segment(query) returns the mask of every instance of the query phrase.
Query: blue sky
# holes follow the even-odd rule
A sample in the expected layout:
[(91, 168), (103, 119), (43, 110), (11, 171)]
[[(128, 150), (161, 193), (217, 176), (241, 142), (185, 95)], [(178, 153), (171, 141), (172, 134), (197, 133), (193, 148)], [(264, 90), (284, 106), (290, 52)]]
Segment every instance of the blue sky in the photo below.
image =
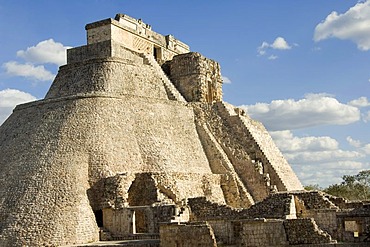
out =
[(0, 0), (0, 124), (4, 121), (16, 104), (44, 97), (60, 65), (64, 64), (66, 48), (86, 45), (85, 24), (114, 17), (116, 13), (123, 13), (142, 20), (151, 25), (153, 30), (162, 34), (171, 34), (189, 45), (191, 49), (219, 62), (225, 79), (224, 90), (224, 101), (243, 107), (254, 118), (264, 123), (304, 185), (317, 184), (324, 186), (339, 182), (344, 174), (356, 174), (359, 170), (370, 169), (370, 13), (370, 1), (311, 0), (301, 1), (294, 0), (226, 1), (217, 0), (209, 1), (189, 0), (185, 1), (99, 0), (80, 1), (20, 0), (7, 1)]

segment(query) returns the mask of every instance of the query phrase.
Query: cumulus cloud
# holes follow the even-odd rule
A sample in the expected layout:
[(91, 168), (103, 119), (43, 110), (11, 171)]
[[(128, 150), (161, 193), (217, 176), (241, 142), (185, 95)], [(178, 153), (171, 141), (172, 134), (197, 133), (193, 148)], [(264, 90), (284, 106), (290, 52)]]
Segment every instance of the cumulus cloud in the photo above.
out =
[(321, 163), (325, 163), (334, 161), (338, 162), (339, 161), (346, 161), (363, 158), (366, 156), (361, 152), (356, 151), (338, 150), (323, 150), (325, 151), (321, 151), (311, 152), (309, 151), (293, 153), (289, 153), (285, 154), (285, 157), (291, 162), (295, 164), (304, 164)]
[(348, 143), (352, 146), (357, 148), (361, 147), (362, 144), (361, 143), (359, 140), (355, 140), (351, 137), (349, 135), (346, 139)]
[[(265, 41), (257, 48), (257, 51), (260, 56), (266, 55), (268, 49), (279, 50), (288, 50), (292, 48), (292, 45), (288, 44), (288, 42), (282, 37), (277, 37), (271, 44)], [(278, 58), (276, 55), (270, 55), (269, 58), (270, 60), (274, 60)]]
[(31, 94), (14, 89), (6, 89), (0, 91), (0, 125), (4, 122), (6, 118), (10, 115), (15, 106), (19, 104), (24, 103), (31, 101), (36, 100), (36, 97), (32, 96)]
[(363, 114), (363, 120), (365, 123), (370, 122), (370, 111), (366, 112), (368, 113)]
[(360, 98), (353, 100), (347, 103), (350, 105), (357, 107), (365, 107), (370, 106), (370, 102), (368, 101), (367, 97), (360, 97)]
[(316, 26), (314, 34), (314, 40), (316, 42), (330, 38), (338, 38), (344, 40), (350, 40), (357, 45), (358, 49), (366, 51), (370, 49), (370, 0), (366, 0), (368, 1), (358, 3), (342, 14), (340, 14), (334, 11), (327, 16), (325, 20), (324, 20)]
[(29, 78), (36, 81), (49, 81), (54, 79), (55, 75), (44, 67), (44, 64), (49, 64), (62, 65), (66, 63), (66, 49), (70, 48), (60, 43), (56, 42), (52, 39), (40, 41), (37, 45), (29, 47), (25, 50), (21, 50), (17, 51), (17, 56), (24, 59), (27, 63), (22, 63), (15, 61), (10, 61), (3, 64), (2, 66), (7, 74), (13, 76), (19, 76)]
[(28, 47), (26, 50), (21, 50), (17, 51), (17, 56), (22, 58), (26, 61), (32, 63), (39, 64), (50, 63), (55, 64), (59, 66), (66, 63), (66, 50), (72, 47), (64, 46), (62, 43), (56, 42), (52, 39), (48, 39), (50, 40), (45, 40), (40, 42), (35, 46)]
[(362, 149), (366, 154), (370, 155), (370, 144), (367, 144), (363, 146)]
[(347, 151), (339, 149), (339, 143), (333, 138), (326, 136), (315, 137), (317, 136), (300, 137), (294, 136), (292, 132), (288, 130), (284, 131), (280, 131), (270, 132), (270, 133), (276, 144), (283, 153), (287, 160), (295, 164), (309, 164), (315, 162), (320, 163), (325, 162), (340, 161), (352, 159), (356, 159), (364, 157), (364, 154), (358, 151)]
[(30, 78), (40, 81), (48, 81), (52, 80), (56, 76), (47, 70), (45, 68), (43, 65), (36, 66), (32, 64), (26, 63), (28, 64), (21, 64), (17, 62), (13, 61), (11, 61), (4, 64), (3, 63), (3, 68), (4, 68), (7, 74), (14, 76), (18, 76)]
[(231, 80), (227, 77), (226, 76), (222, 76), (223, 83), (228, 84), (232, 83), (231, 82)]
[(365, 144), (358, 140), (353, 139), (352, 137), (348, 136), (346, 139), (348, 143), (352, 146), (356, 148), (361, 152), (366, 155), (370, 155), (370, 143), (366, 144)]
[(338, 143), (336, 140), (326, 136), (322, 137), (316, 137), (312, 136), (306, 137), (301, 137), (301, 138), (293, 136), (292, 132), (288, 130), (283, 131), (274, 131), (270, 133), (276, 144), (280, 149), (283, 152), (291, 153), (292, 152), (315, 151), (332, 150), (338, 149)]
[(248, 113), (252, 117), (260, 121), (271, 131), (278, 130), (288, 130), (311, 127), (315, 126), (332, 124), (337, 125), (346, 125), (360, 120), (360, 113), (359, 109), (353, 106), (341, 103), (332, 96), (325, 94), (307, 94), (303, 99), (297, 100), (292, 99), (282, 100), (275, 100), (269, 103), (258, 103), (254, 105), (242, 105), (241, 108), (245, 109)]
[(352, 175), (356, 174), (360, 171), (370, 169), (369, 163), (356, 161), (336, 161), (332, 162), (317, 164), (310, 164), (294, 166), (293, 167), (297, 175), (301, 180), (304, 185), (314, 184), (318, 184), (323, 187), (326, 187), (332, 184), (339, 183), (343, 180), (340, 178), (344, 175)]
[(270, 133), (276, 144), (282, 152), (284, 156), (292, 166), (292, 167), (304, 185), (313, 184), (318, 184), (324, 187), (328, 186), (328, 185), (340, 182), (343, 175), (356, 174), (361, 170), (370, 168), (369, 164), (365, 162), (367, 155), (370, 154), (370, 145), (360, 146), (354, 151), (342, 150), (339, 146), (338, 141), (328, 136), (307, 136), (299, 137), (294, 135), (292, 131), (287, 130), (283, 131), (275, 131)]
[(271, 48), (281, 50), (285, 50), (290, 49), (292, 48), (283, 37), (277, 37), (274, 42), (270, 45)]

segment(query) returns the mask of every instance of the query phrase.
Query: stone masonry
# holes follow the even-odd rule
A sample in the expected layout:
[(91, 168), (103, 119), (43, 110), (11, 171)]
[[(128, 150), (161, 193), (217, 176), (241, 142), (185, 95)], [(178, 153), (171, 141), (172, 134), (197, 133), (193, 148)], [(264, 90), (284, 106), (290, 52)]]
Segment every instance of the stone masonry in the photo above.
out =
[(118, 13), (114, 19), (107, 19), (86, 25), (87, 45), (67, 50), (67, 64), (61, 67), (44, 99), (16, 106), (10, 117), (0, 126), (0, 246), (48, 246), (81, 245), (102, 240), (147, 239), (161, 239), (161, 247), (185, 246), (278, 246), (322, 244), (331, 246), (337, 240), (350, 242), (365, 241), (369, 223), (369, 207), (362, 203), (351, 203), (316, 192), (305, 192), (300, 182), (262, 124), (252, 119), (242, 110), (222, 100), (222, 83), (220, 65), (216, 62), (190, 50), (189, 46), (170, 35), (163, 36), (151, 30), (151, 26), (138, 19)]

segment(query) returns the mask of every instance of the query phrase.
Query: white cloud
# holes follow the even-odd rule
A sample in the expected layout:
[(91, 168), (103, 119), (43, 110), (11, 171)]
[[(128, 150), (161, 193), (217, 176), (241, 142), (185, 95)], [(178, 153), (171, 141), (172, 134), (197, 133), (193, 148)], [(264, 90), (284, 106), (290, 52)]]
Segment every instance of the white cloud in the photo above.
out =
[(314, 40), (316, 42), (330, 38), (338, 38), (344, 40), (350, 40), (357, 44), (358, 49), (366, 51), (370, 49), (370, 0), (366, 0), (368, 1), (358, 3), (343, 14), (339, 14), (334, 11), (326, 17), (326, 19), (317, 25), (315, 29), (314, 36)]
[(341, 161), (349, 159), (356, 159), (364, 157), (364, 154), (358, 151), (347, 151), (339, 149), (339, 143), (333, 138), (326, 136), (315, 137), (317, 136), (300, 137), (294, 136), (292, 132), (288, 130), (284, 131), (276, 131), (270, 132), (272, 138), (274, 139), (275, 143), (284, 154), (287, 160), (295, 164), (309, 164), (313, 162), (317, 162), (319, 163), (326, 162)]
[(366, 112), (368, 113), (363, 114), (363, 118), (362, 116), (364, 122), (366, 122), (364, 123), (370, 122), (370, 111)]
[(352, 146), (357, 148), (361, 147), (362, 144), (361, 143), (359, 140), (355, 140), (351, 137), (349, 135), (346, 139), (348, 143)]
[(227, 77), (226, 76), (222, 76), (223, 83), (228, 84), (232, 83), (231, 82), (231, 80)]
[[(257, 49), (258, 54), (261, 56), (266, 55), (267, 49), (280, 50), (288, 50), (292, 48), (292, 46), (282, 37), (278, 37), (272, 42), (274, 43), (269, 44), (268, 42), (264, 41)], [(278, 58), (276, 55), (270, 55), (268, 59), (270, 60), (274, 60)], [(294, 45), (297, 46), (297, 44)]]
[(366, 154), (370, 155), (370, 144), (367, 144), (363, 146), (362, 149)]
[(48, 39), (50, 40), (45, 40), (40, 42), (35, 46), (28, 47), (25, 51), (20, 49), (17, 53), (17, 56), (22, 58), (29, 62), (37, 64), (51, 63), (59, 66), (66, 63), (66, 50), (72, 47), (64, 46), (62, 43), (56, 42), (52, 39)]
[(24, 103), (31, 101), (36, 100), (36, 98), (30, 94), (14, 89), (6, 89), (0, 91), (0, 125), (4, 122), (6, 118), (10, 115), (15, 106), (19, 104)]
[(290, 49), (292, 48), (283, 37), (277, 37), (274, 42), (270, 45), (271, 48), (281, 50), (285, 50)]
[(343, 175), (350, 175), (358, 173), (360, 170), (369, 169), (370, 165), (365, 161), (370, 153), (370, 145), (362, 146), (353, 151), (349, 151), (340, 149), (338, 141), (328, 136), (309, 136), (299, 137), (294, 135), (292, 131), (287, 130), (285, 131), (280, 131), (270, 132), (273, 139), (300, 179), (302, 183), (306, 185), (311, 184), (319, 184), (320, 186), (327, 187), (328, 185), (340, 182)]
[(293, 99), (281, 100), (275, 100), (270, 103), (258, 103), (254, 105), (244, 105), (240, 107), (245, 109), (251, 117), (262, 122), (269, 130), (289, 130), (330, 124), (339, 125), (346, 125), (360, 120), (360, 112), (358, 108), (338, 102), (338, 100), (331, 96), (326, 94), (307, 94), (304, 98), (297, 101)]
[(293, 166), (293, 167), (301, 181), (304, 185), (314, 184), (318, 184), (323, 187), (326, 187), (332, 184), (339, 183), (343, 180), (340, 178), (344, 175), (353, 175), (357, 173), (362, 170), (370, 169), (369, 163), (354, 161), (335, 161), (337, 162), (332, 162), (316, 164), (309, 165), (311, 164)]
[(40, 41), (37, 45), (29, 47), (25, 50), (20, 50), (17, 52), (17, 56), (23, 58), (27, 63), (20, 63), (15, 61), (11, 61), (7, 62), (2, 65), (5, 70), (7, 74), (14, 76), (20, 76), (32, 79), (38, 81), (50, 81), (54, 79), (55, 75), (46, 69), (43, 65), (48, 63), (51, 64), (62, 65), (66, 63), (66, 49), (70, 48), (60, 43), (56, 42), (52, 39)]
[(353, 100), (347, 103), (350, 105), (357, 107), (365, 107), (370, 106), (370, 103), (366, 97), (360, 97), (360, 98)]
[(55, 75), (53, 75), (50, 71), (46, 70), (44, 66), (40, 65), (39, 66), (35, 66), (32, 64), (21, 64), (17, 62), (13, 61), (11, 61), (4, 64), (2, 65), (5, 69), (7, 74), (15, 76), (20, 76), (34, 79), (40, 81), (49, 81), (54, 79)]
[(354, 151), (338, 150), (324, 150), (326, 151), (321, 151), (311, 152), (309, 151), (293, 153), (288, 153), (284, 155), (287, 159), (287, 160), (295, 164), (304, 164), (321, 163), (337, 161), (345, 161), (363, 158), (366, 156), (361, 152)]
[(283, 131), (279, 131), (271, 132), (270, 133), (276, 144), (282, 152), (291, 153), (293, 152), (312, 151), (335, 150), (338, 149), (338, 143), (336, 140), (326, 136), (322, 137), (316, 137), (312, 136), (306, 137), (295, 137), (291, 131), (287, 130)]
[(261, 46), (258, 47), (257, 50), (260, 56), (261, 55), (265, 55), (266, 51), (266, 49), (270, 47), (270, 44), (264, 41), (261, 45)]

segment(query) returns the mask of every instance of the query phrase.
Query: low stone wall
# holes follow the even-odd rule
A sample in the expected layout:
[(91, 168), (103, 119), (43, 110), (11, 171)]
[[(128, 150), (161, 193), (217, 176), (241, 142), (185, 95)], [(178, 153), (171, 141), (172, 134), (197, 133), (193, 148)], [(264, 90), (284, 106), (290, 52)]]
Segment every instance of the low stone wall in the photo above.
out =
[(196, 246), (201, 247), (217, 247), (216, 240), (212, 229), (207, 222), (197, 222), (190, 224), (166, 224), (160, 226), (160, 231), (161, 247), (192, 247)]
[(229, 245), (235, 244), (236, 238), (235, 240), (236, 231), (237, 233), (236, 225), (239, 225), (239, 222), (236, 223), (232, 221), (219, 219), (221, 220), (210, 220), (206, 222), (212, 227), (218, 246)]
[(241, 210), (238, 210), (230, 207), (230, 206), (213, 203), (209, 201), (207, 201), (205, 197), (200, 197), (196, 198), (189, 198), (188, 200), (188, 204), (190, 208), (191, 213), (190, 217), (191, 221), (195, 221), (216, 220), (229, 219), (233, 219), (237, 218), (240, 213)]
[(267, 246), (284, 246), (288, 245), (283, 220), (270, 220), (260, 219), (262, 220), (244, 221), (242, 223), (242, 228), (240, 234), (238, 246), (260, 246), (258, 247)]
[(311, 217), (306, 219), (299, 219), (285, 220), (284, 225), (289, 243), (290, 245), (303, 244), (314, 244), (329, 243), (333, 242), (329, 234), (319, 229), (315, 221)]
[(290, 216), (294, 217), (296, 215), (291, 215), (291, 204), (293, 200), (292, 195), (285, 193), (275, 194), (271, 196), (263, 201), (258, 203), (247, 209), (238, 209), (208, 201), (204, 197), (194, 198), (189, 199), (188, 203), (191, 209), (192, 217), (197, 220), (204, 220), (225, 219), (226, 217), (231, 220), (234, 219), (251, 219), (258, 218), (281, 219), (285, 219), (290, 217)]
[(248, 209), (243, 210), (241, 217), (246, 218), (259, 218), (280, 219), (284, 219), (291, 214), (290, 209), (292, 201), (292, 195), (285, 193), (276, 193), (278, 194), (273, 194), (269, 197), (265, 199), (265, 200), (254, 205)]
[(292, 193), (305, 203), (304, 204), (304, 205), (307, 210), (318, 209), (340, 209), (336, 205), (327, 198), (325, 193), (320, 191), (311, 191), (305, 192), (304, 191), (300, 192)]

